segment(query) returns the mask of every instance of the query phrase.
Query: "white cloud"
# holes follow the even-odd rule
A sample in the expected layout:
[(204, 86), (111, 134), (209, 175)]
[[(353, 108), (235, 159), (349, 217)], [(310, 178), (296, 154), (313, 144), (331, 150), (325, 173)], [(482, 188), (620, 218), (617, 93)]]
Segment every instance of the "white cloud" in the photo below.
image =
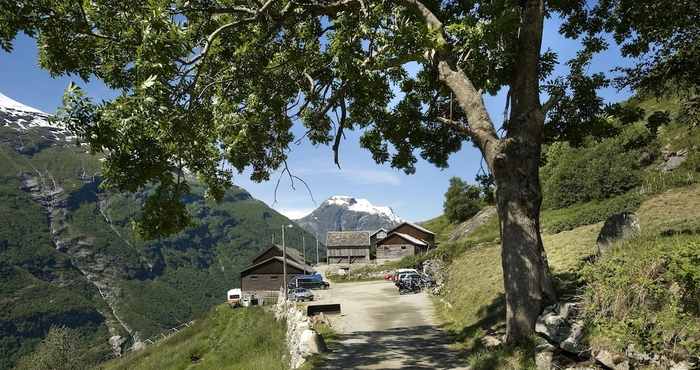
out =
[(393, 172), (389, 171), (379, 170), (355, 169), (350, 169), (339, 171), (339, 175), (346, 180), (358, 185), (365, 185), (369, 184), (378, 185), (386, 185), (401, 186), (401, 180), (398, 171)]
[(278, 209), (277, 212), (292, 220), (299, 219), (309, 214), (314, 210), (312, 209), (306, 209), (302, 210), (298, 209)]

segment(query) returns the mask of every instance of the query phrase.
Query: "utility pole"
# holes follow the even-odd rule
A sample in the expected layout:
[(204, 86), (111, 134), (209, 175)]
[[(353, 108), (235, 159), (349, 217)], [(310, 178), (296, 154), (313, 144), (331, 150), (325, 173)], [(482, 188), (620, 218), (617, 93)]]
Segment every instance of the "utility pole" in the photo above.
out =
[(307, 272), (306, 269), (307, 263), (306, 265), (305, 250), (305, 237), (302, 237), (303, 255), (303, 262), (304, 270), (304, 274), (305, 276)]
[(290, 227), (290, 229), (293, 225), (289, 224), (291, 225), (283, 225), (282, 228), (282, 236), (283, 258), (283, 278), (284, 296), (284, 300), (285, 306), (286, 308), (286, 304), (288, 296), (287, 291), (288, 287), (287, 286), (287, 260), (286, 255), (285, 232), (285, 228)]

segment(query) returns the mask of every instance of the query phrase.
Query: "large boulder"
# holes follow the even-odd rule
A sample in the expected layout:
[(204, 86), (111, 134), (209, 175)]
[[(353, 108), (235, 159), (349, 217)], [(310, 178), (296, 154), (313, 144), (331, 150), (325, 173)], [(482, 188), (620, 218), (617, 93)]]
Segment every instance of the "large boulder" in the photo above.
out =
[(628, 212), (627, 212), (611, 216), (607, 219), (597, 238), (597, 245), (600, 252), (605, 253), (609, 250), (611, 245), (617, 241), (623, 239), (638, 235), (641, 233), (641, 229), (638, 219), (635, 214)]

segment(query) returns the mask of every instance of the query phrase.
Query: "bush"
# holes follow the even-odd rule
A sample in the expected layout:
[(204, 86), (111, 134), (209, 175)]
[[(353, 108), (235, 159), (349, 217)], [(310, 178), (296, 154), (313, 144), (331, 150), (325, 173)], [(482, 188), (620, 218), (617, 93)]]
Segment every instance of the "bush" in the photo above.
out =
[(582, 148), (574, 148), (565, 143), (555, 143), (547, 151), (545, 155), (546, 164), (541, 168), (540, 174), (542, 181), (543, 197), (543, 209), (562, 209), (573, 205), (597, 200), (599, 201), (620, 196), (637, 187), (642, 183), (641, 170), (642, 164), (638, 158), (654, 157), (658, 151), (658, 142), (649, 135), (637, 135), (628, 137), (622, 136), (614, 139), (610, 139)]
[(588, 225), (603, 221), (613, 215), (625, 212), (633, 212), (637, 210), (641, 204), (643, 199), (641, 195), (634, 193), (602, 201), (595, 201), (570, 207), (563, 210), (551, 211), (545, 212), (541, 218), (541, 225), (548, 233), (553, 234), (574, 229), (581, 226)]

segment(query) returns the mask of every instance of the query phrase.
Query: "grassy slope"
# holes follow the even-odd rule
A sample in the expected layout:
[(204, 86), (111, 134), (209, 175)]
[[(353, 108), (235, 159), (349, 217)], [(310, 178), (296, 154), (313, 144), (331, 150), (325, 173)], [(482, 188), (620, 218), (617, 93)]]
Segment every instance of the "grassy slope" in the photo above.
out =
[(244, 309), (231, 309), (226, 303), (218, 306), (203, 317), (197, 320), (191, 327), (149, 346), (143, 350), (120, 359), (102, 364), (97, 368), (107, 370), (134, 369), (242, 369), (288, 369), (285, 342), (286, 325), (284, 321), (276, 321), (271, 313), (262, 307), (256, 306)]
[[(477, 369), (506, 368), (530, 368), (534, 364), (522, 353), (506, 354), (501, 350), (484, 350), (479, 338), (487, 331), (503, 327), (505, 314), (504, 295), (500, 257), (500, 245), (496, 242), (480, 244), (460, 255), (450, 266), (450, 280), (443, 295), (436, 302), (437, 312), (447, 331), (455, 336), (457, 347), (465, 358)], [(647, 198), (636, 213), (646, 238), (654, 238), (668, 231), (697, 233), (700, 228), (700, 186), (695, 186), (688, 188), (680, 188)], [(551, 270), (560, 295), (564, 298), (575, 292), (580, 270), (584, 263), (597, 253), (596, 240), (603, 222), (552, 235), (543, 234), (543, 242), (547, 252)], [(485, 225), (495, 230), (495, 221)], [(697, 244), (700, 237), (692, 237)]]

